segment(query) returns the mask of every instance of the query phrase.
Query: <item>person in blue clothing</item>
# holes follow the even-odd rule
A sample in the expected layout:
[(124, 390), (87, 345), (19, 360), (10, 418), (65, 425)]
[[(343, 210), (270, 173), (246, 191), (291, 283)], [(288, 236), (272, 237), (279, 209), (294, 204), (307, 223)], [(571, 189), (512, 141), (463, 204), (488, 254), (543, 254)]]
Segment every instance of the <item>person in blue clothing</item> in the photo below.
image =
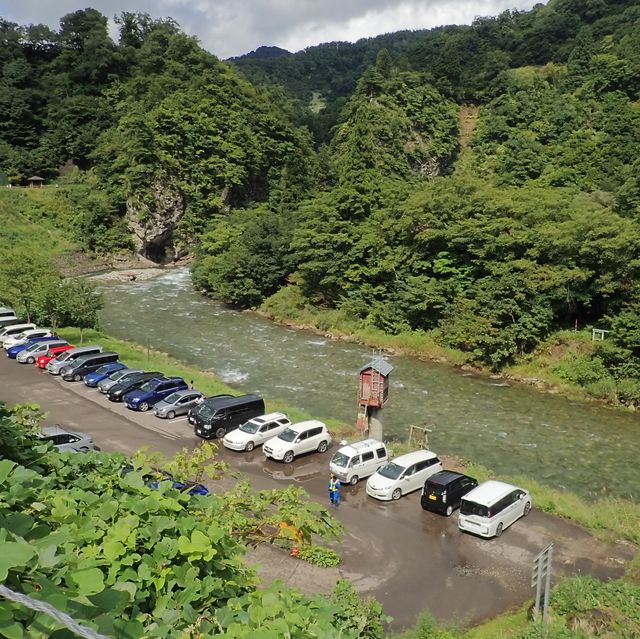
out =
[(340, 489), (341, 485), (339, 480), (332, 473), (328, 485), (329, 495), (331, 504), (337, 507), (340, 502)]

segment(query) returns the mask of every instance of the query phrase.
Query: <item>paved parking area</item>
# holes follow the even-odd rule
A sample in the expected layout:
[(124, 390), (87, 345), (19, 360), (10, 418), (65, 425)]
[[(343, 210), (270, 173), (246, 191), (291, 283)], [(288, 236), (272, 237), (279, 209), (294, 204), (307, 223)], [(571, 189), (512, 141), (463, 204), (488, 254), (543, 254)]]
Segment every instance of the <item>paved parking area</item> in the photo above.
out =
[[(459, 533), (455, 516), (448, 518), (423, 512), (419, 505), (419, 492), (392, 503), (381, 503), (367, 497), (362, 482), (354, 487), (343, 487), (342, 502), (335, 514), (346, 527), (347, 535), (338, 549), (345, 559), (339, 575), (352, 580), (359, 590), (380, 600), (398, 628), (414, 624), (417, 613), (428, 608), (438, 619), (470, 624), (495, 615), (522, 602), (533, 595), (529, 582), (532, 558), (551, 541), (556, 549), (555, 575), (591, 574), (604, 578), (620, 577), (633, 553), (632, 548), (622, 545), (610, 546), (596, 540), (579, 527), (534, 510), (527, 518), (516, 523), (498, 539), (486, 540)], [(91, 434), (103, 450), (132, 453), (143, 445), (170, 456), (184, 447), (195, 447), (201, 440), (195, 436), (186, 419), (162, 420), (149, 413), (137, 413), (118, 403), (109, 402), (101, 393), (80, 383), (67, 383), (32, 366), (18, 364), (0, 354), (0, 399), (10, 404), (38, 402), (47, 413), (46, 424), (59, 423)], [(245, 474), (256, 488), (271, 488), (293, 482), (300, 484), (318, 501), (328, 504), (327, 490), (329, 453), (308, 455), (288, 465), (265, 459), (260, 449), (247, 453), (233, 453), (220, 446), (219, 456)]]

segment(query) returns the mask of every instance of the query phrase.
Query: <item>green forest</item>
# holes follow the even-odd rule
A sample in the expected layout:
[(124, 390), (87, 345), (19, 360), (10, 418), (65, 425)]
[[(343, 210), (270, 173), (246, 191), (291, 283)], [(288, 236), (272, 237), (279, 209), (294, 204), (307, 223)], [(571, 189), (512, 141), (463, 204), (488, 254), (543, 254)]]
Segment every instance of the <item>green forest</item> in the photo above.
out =
[[(240, 308), (260, 308), (282, 319), (309, 312), (325, 330), (343, 324), (360, 331), (375, 330), (391, 336), (411, 335), (459, 355), (463, 362), (497, 371), (528, 362), (542, 351), (562, 346), (562, 357), (550, 365), (555, 378), (582, 388), (598, 399), (632, 405), (640, 403), (640, 99), (640, 3), (632, 0), (553, 0), (530, 11), (510, 11), (463, 26), (390, 34), (354, 43), (328, 43), (293, 54), (218, 60), (170, 19), (158, 20), (144, 14), (124, 13), (117, 17), (119, 40), (109, 38), (106, 17), (91, 8), (63, 16), (58, 31), (41, 25), (22, 26), (0, 20), (0, 183), (23, 187), (34, 174), (57, 186), (65, 238), (88, 252), (101, 254), (133, 249), (162, 264), (187, 254), (193, 257), (193, 281), (204, 292)], [(606, 341), (594, 343), (583, 337), (592, 326), (609, 331)]]

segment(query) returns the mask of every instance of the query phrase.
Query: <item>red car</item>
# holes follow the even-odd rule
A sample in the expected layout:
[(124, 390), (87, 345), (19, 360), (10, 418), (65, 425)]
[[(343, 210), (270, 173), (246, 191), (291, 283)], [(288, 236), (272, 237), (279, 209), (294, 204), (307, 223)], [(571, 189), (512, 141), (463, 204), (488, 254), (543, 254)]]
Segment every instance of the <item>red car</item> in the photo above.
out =
[(44, 355), (39, 356), (36, 361), (36, 364), (39, 368), (44, 369), (48, 363), (50, 361), (56, 357), (58, 354), (76, 347), (71, 344), (62, 345), (53, 347), (47, 351)]

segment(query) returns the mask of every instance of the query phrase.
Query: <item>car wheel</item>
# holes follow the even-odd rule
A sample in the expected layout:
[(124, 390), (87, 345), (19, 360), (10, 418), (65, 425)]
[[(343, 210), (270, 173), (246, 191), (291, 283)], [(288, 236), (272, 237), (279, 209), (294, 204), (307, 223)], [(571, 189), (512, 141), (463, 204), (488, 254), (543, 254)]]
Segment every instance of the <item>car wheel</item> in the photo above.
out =
[(394, 490), (392, 494), (392, 499), (395, 500), (399, 500), (402, 496), (402, 492), (400, 488), (398, 488)]
[(448, 518), (449, 517), (452, 515), (453, 511), (453, 509), (451, 505), (448, 505), (446, 509), (445, 514)]
[(529, 513), (531, 509), (531, 503), (529, 502), (528, 501), (525, 505), (523, 513), (523, 516), (527, 516)]
[(81, 447), (79, 450), (79, 452), (86, 453), (90, 452), (88, 451), (90, 450), (86, 447)]
[(149, 410), (149, 406), (150, 407), (148, 402), (142, 402), (138, 407), (140, 412), (145, 412)]
[(359, 478), (357, 475), (353, 475), (349, 483), (352, 485), (356, 485), (358, 483), (359, 479)]
[(80, 382), (82, 378), (83, 377), (79, 374), (75, 374), (73, 378), (73, 380), (76, 382)]
[(215, 432), (215, 436), (219, 439), (221, 439), (225, 436), (226, 432), (226, 429), (223, 427), (219, 427)]
[(173, 419), (177, 416), (176, 415), (175, 411), (169, 411), (166, 416), (168, 420), (169, 419)]
[(319, 453), (323, 453), (327, 451), (328, 445), (326, 441), (322, 441), (318, 446), (318, 449), (317, 449)]
[(294, 458), (294, 454), (293, 451), (288, 451), (283, 457), (283, 462), (288, 464), (292, 462)]
[(499, 523), (496, 529), (495, 533), (495, 537), (500, 537), (503, 531), (503, 524), (501, 523)]
[(26, 361), (27, 364), (34, 364), (35, 360), (33, 357), (28, 357)]
[(253, 441), (248, 441), (245, 447), (246, 452), (250, 452), (254, 449), (255, 445)]

